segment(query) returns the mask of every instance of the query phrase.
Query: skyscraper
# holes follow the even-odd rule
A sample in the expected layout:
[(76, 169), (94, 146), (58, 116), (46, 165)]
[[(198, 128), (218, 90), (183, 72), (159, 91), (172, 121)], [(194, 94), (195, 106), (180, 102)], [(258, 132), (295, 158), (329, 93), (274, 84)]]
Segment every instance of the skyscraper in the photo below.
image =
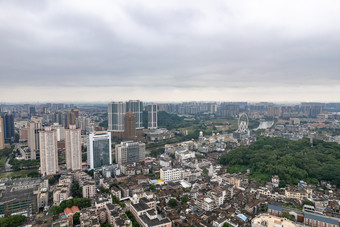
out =
[(130, 101), (126, 102), (126, 112), (128, 112), (130, 110), (135, 114), (136, 118), (136, 128), (139, 129), (143, 128), (142, 120), (143, 106), (143, 102), (142, 102), (139, 100), (128, 100)]
[(145, 158), (145, 143), (137, 142), (128, 141), (124, 142), (120, 142), (122, 143), (117, 145), (115, 147), (115, 155), (116, 163), (121, 164), (129, 162), (136, 162), (143, 161)]
[(67, 169), (74, 171), (75, 170), (80, 170), (81, 168), (82, 159), (81, 146), (81, 129), (77, 129), (75, 125), (71, 125), (70, 124), (69, 129), (65, 129), (65, 145), (66, 163)]
[(39, 132), (42, 128), (42, 118), (40, 117), (32, 117), (30, 122), (28, 122), (28, 146), (30, 150), (31, 154), (30, 153), (31, 159), (32, 160), (38, 159), (37, 158), (37, 152), (39, 149)]
[(90, 169), (95, 169), (100, 168), (105, 165), (110, 165), (112, 164), (112, 160), (111, 139), (111, 132), (97, 132), (89, 134), (87, 152), (88, 165)]
[(57, 142), (57, 138), (56, 131), (52, 130), (51, 131), (51, 127), (45, 127), (45, 130), (39, 132), (40, 155), (40, 171), (43, 176), (56, 174), (58, 170), (58, 157)]
[(3, 120), (0, 114), (0, 149), (4, 149), (5, 148), (4, 143), (4, 133)]
[(125, 134), (124, 137), (125, 140), (135, 140), (136, 138), (136, 118), (135, 114), (131, 112), (131, 110), (129, 110), (129, 112), (126, 113), (124, 117), (124, 127), (125, 125), (124, 134)]
[(120, 132), (124, 131), (124, 118), (126, 110), (126, 104), (123, 102), (112, 102), (108, 104), (108, 130), (111, 131), (120, 131)]
[(158, 114), (157, 105), (155, 104), (151, 104), (147, 106), (148, 116), (148, 128), (151, 129), (156, 129), (157, 127), (157, 112)]
[(14, 115), (9, 113), (4, 113), (3, 115), (2, 113), (3, 122), (4, 132), (4, 136), (5, 142), (11, 142), (11, 140), (14, 136), (15, 135), (14, 130)]

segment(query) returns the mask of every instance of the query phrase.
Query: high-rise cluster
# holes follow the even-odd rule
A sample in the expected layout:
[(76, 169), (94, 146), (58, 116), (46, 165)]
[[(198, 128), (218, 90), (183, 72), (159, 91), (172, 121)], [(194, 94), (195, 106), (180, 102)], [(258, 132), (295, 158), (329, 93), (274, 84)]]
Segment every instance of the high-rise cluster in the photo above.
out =
[[(40, 158), (40, 171), (43, 176), (56, 174), (59, 170), (58, 165), (58, 149), (57, 145), (58, 141), (58, 131), (50, 126), (42, 128), (38, 131)], [(69, 129), (65, 129), (65, 143), (66, 165), (67, 169), (72, 171), (76, 170), (80, 170), (82, 166), (81, 139), (81, 130), (77, 129), (75, 125), (70, 125)], [(33, 144), (33, 138), (32, 141)]]
[[(108, 131), (112, 131), (112, 136), (120, 139), (127, 140), (133, 140), (137, 141), (136, 136), (137, 138), (139, 134), (143, 129), (143, 102), (136, 100), (131, 100), (127, 102), (118, 101), (110, 102), (108, 105)], [(147, 120), (147, 126), (145, 125), (148, 129), (157, 129), (157, 122), (158, 106), (155, 104), (149, 104), (145, 109), (148, 113)]]
[(130, 111), (134, 114), (136, 118), (135, 121), (136, 129), (142, 129), (143, 127), (142, 119), (143, 107), (143, 102), (139, 100), (131, 100), (127, 102), (122, 102), (120, 101), (116, 102), (112, 102), (108, 104), (108, 130), (111, 131), (116, 131), (120, 132), (124, 131), (124, 124), (125, 126), (124, 118), (125, 114), (129, 112)]

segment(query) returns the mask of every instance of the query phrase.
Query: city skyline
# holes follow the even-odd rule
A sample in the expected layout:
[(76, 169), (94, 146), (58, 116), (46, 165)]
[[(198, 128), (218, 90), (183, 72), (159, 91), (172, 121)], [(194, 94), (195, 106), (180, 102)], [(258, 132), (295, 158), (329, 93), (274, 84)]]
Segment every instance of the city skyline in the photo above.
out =
[(159, 102), (200, 100), (205, 101), (244, 101), (301, 102), (306, 101), (329, 102), (337, 102), (340, 94), (339, 62), (340, 44), (340, 20), (337, 13), (340, 9), (340, 2), (324, 1), (322, 5), (317, 1), (300, 2), (286, 1), (235, 2), (175, 1), (168, 2), (150, 1), (146, 2), (104, 1), (100, 4), (90, 1), (51, 1), (45, 0), (37, 2), (4, 1), (0, 3), (0, 47), (2, 54), (0, 58), (0, 102), (87, 102), (137, 99)]

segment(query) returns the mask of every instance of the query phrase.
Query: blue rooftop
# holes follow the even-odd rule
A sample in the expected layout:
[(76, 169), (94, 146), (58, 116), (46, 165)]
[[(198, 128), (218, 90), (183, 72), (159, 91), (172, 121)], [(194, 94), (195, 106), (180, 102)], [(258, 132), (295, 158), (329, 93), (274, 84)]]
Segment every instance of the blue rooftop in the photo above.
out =
[(244, 221), (248, 220), (247, 219), (247, 217), (245, 215), (241, 214), (239, 214), (235, 215)]
[(268, 205), (268, 209), (277, 210), (282, 212), (283, 210), (284, 209), (280, 206), (269, 204)]
[(309, 219), (316, 220), (322, 222), (327, 223), (338, 226), (340, 220), (339, 219), (331, 218), (330, 218), (326, 216), (317, 215), (305, 212), (304, 216)]

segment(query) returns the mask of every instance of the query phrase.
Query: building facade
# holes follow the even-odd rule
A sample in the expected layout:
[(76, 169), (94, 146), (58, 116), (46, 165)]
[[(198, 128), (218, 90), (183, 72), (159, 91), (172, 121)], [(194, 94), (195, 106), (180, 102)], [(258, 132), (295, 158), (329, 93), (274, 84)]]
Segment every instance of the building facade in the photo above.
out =
[(174, 168), (165, 167), (165, 168), (160, 169), (160, 179), (163, 181), (175, 181), (183, 179), (183, 171), (182, 169)]
[(28, 146), (30, 150), (31, 154), (30, 156), (32, 161), (38, 158), (39, 158), (39, 154), (37, 158), (37, 154), (39, 150), (39, 131), (42, 130), (42, 120), (44, 120), (40, 117), (32, 117), (30, 122), (28, 122), (28, 129), (27, 133), (28, 141)]
[(65, 129), (65, 145), (66, 163), (67, 169), (74, 171), (75, 170), (81, 170), (82, 166), (82, 162), (81, 143), (81, 129), (77, 129), (75, 125), (71, 125), (70, 124), (69, 129)]
[(5, 148), (4, 141), (4, 133), (3, 120), (0, 114), (0, 149), (4, 149)]
[(126, 104), (123, 102), (112, 102), (108, 104), (108, 130), (111, 131), (124, 131), (124, 118), (126, 111)]
[(58, 170), (58, 157), (57, 142), (57, 138), (56, 131), (52, 130), (51, 131), (51, 127), (45, 127), (45, 130), (39, 132), (40, 155), (40, 171), (43, 176), (56, 174)]
[(124, 117), (124, 139), (127, 140), (135, 140), (136, 138), (136, 117), (134, 113), (133, 113), (129, 110), (130, 111), (126, 113)]
[(111, 139), (111, 132), (96, 132), (89, 134), (89, 135), (87, 151), (88, 165), (90, 169), (95, 169), (100, 168), (105, 165), (110, 165), (112, 164), (112, 160)]
[(124, 142), (121, 142), (121, 144), (115, 146), (115, 155), (116, 163), (121, 164), (123, 164), (129, 162), (137, 162), (141, 161), (145, 159), (145, 143), (137, 142), (128, 141)]
[(10, 141), (11, 143), (12, 137), (13, 139), (15, 134), (14, 131), (14, 115), (10, 113), (4, 113), (6, 114), (2, 114), (3, 121), (4, 135), (5, 142), (9, 143)]
[(130, 111), (134, 113), (136, 117), (136, 128), (138, 129), (142, 129), (143, 127), (142, 120), (143, 106), (143, 102), (139, 100), (128, 100), (130, 101), (126, 102), (126, 112)]
[(157, 113), (158, 113), (157, 109), (157, 105), (155, 104), (150, 104), (150, 106), (149, 104), (147, 108), (148, 114), (148, 128), (151, 129), (157, 129), (158, 125), (157, 124), (157, 119), (158, 121), (157, 116), (158, 118)]

